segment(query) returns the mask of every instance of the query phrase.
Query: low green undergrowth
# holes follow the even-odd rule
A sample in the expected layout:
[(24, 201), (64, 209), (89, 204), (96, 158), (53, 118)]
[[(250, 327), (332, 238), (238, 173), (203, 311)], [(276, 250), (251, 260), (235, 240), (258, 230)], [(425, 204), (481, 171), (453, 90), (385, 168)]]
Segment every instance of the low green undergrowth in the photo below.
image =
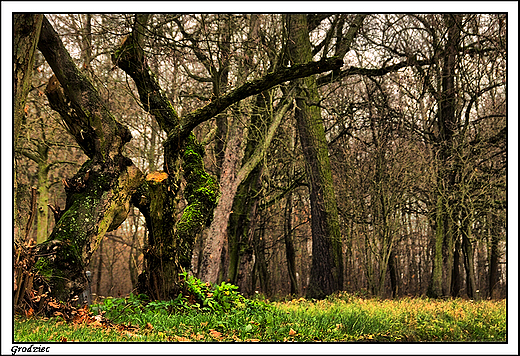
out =
[(472, 301), (460, 299), (442, 300), (423, 298), (408, 298), (391, 300), (367, 299), (343, 293), (320, 301), (301, 298), (283, 302), (273, 302), (247, 299), (237, 292), (235, 286), (225, 283), (213, 287), (192, 277), (185, 276), (189, 294), (170, 301), (150, 301), (145, 295), (132, 295), (126, 298), (107, 298), (102, 303), (91, 306), (91, 310), (114, 323), (111, 327), (89, 323), (79, 324), (66, 323), (58, 318), (44, 319), (31, 319), (16, 317), (15, 322), (15, 341), (45, 342), (50, 341), (166, 341), (170, 342), (185, 341), (262, 341), (266, 342), (285, 341), (324, 341), (328, 342), (345, 341), (407, 342), (422, 341), (506, 341), (506, 301)]

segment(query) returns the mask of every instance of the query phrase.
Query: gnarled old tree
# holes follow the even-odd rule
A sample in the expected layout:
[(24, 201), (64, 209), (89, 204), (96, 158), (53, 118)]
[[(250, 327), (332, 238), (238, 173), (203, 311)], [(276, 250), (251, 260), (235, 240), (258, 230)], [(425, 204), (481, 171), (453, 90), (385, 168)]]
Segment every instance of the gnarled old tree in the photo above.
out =
[[(222, 95), (195, 111), (179, 116), (147, 63), (146, 55), (147, 25), (151, 15), (135, 15), (132, 31), (112, 55), (112, 62), (131, 77), (138, 91), (142, 107), (153, 116), (167, 137), (164, 143), (164, 171), (150, 174), (146, 177), (123, 152), (123, 146), (132, 139), (131, 131), (122, 125), (107, 108), (93, 84), (78, 68), (47, 18), (43, 17), (38, 46), (54, 73), (45, 90), (51, 107), (60, 114), (68, 130), (89, 158), (72, 178), (65, 180), (67, 202), (49, 238), (39, 246), (39, 257), (36, 267), (45, 278), (53, 295), (63, 300), (68, 299), (85, 289), (87, 281), (83, 270), (100, 241), (106, 233), (115, 229), (125, 220), (132, 203), (144, 214), (149, 234), (148, 248), (145, 254), (145, 270), (139, 279), (139, 289), (153, 298), (169, 298), (177, 293), (179, 272), (190, 263), (194, 237), (206, 225), (210, 223), (219, 195), (219, 187), (216, 180), (205, 171), (203, 162), (204, 148), (195, 138), (192, 131), (200, 124), (214, 117), (234, 103), (288, 81), (333, 70), (338, 71), (343, 63), (341, 57), (330, 57), (314, 63), (310, 57), (291, 67), (282, 67), (259, 78), (245, 83)], [(173, 213), (175, 206), (183, 196), (187, 203), (179, 219)], [(180, 182), (182, 178), (187, 182), (181, 197)]]

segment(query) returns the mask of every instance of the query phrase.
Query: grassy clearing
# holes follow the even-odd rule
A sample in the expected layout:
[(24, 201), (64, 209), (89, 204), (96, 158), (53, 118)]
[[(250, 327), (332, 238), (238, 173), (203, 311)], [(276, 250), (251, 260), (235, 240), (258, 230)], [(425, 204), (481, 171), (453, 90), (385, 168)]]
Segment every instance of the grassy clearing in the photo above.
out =
[(108, 319), (119, 324), (109, 328), (94, 324), (74, 324), (66, 323), (58, 318), (15, 318), (15, 342), (82, 341), (132, 342), (163, 341), (172, 342), (195, 341), (215, 341), (234, 342), (261, 341), (267, 342), (282, 341), (375, 341), (379, 342), (448, 341), (489, 341), (506, 342), (506, 301), (471, 301), (459, 299), (445, 300), (435, 300), (424, 298), (408, 298), (392, 300), (366, 299), (343, 294), (320, 301), (300, 299), (285, 302), (256, 302), (222, 310), (210, 310), (199, 305), (185, 310), (171, 309), (171, 305), (163, 302), (142, 303), (132, 299), (111, 300), (112, 306), (119, 301), (118, 307), (112, 307), (105, 314)]

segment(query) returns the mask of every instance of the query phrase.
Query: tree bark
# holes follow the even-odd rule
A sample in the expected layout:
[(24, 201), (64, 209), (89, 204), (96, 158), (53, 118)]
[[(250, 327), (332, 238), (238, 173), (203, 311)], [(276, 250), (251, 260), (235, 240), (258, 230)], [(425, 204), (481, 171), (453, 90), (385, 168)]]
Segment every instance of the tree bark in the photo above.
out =
[(55, 74), (50, 80), (45, 91), (52, 108), (59, 112), (69, 131), (90, 158), (71, 179), (64, 180), (67, 200), (64, 212), (47, 241), (39, 245), (39, 258), (35, 267), (46, 279), (53, 295), (62, 300), (67, 300), (79, 294), (87, 285), (84, 268), (106, 232), (116, 229), (125, 219), (129, 209), (131, 196), (141, 183), (142, 174), (129, 159), (121, 154), (122, 146), (132, 138), (129, 130), (117, 122), (107, 110), (97, 91), (90, 82), (75, 65), (56, 32), (44, 16), (38, 46)]
[(499, 275), (498, 264), (500, 255), (499, 246), (499, 234), (498, 221), (497, 217), (493, 214), (488, 214), (488, 226), (490, 245), (489, 270), (489, 285), (488, 298), (494, 298), (495, 294), (494, 292), (499, 282)]
[(397, 257), (394, 251), (394, 249), (393, 248), (390, 252), (388, 264), (389, 266), (389, 272), (390, 280), (391, 284), (392, 298), (396, 298), (398, 295), (398, 280), (399, 280), (398, 276), (397, 265), (396, 261)]
[(475, 276), (474, 255), (474, 249), (473, 244), (471, 240), (471, 228), (469, 222), (468, 216), (465, 216), (462, 223), (462, 249), (464, 257), (464, 262), (466, 274), (466, 288), (467, 296), (471, 299), (478, 298), (477, 289)]
[(284, 226), (284, 239), (288, 273), (289, 277), (290, 285), (290, 291), (291, 295), (298, 295), (298, 286), (296, 274), (295, 249), (293, 239), (292, 214), (292, 207), (293, 201), (292, 197), (294, 193), (290, 192), (287, 198), (284, 217), (285, 221)]
[[(290, 293), (295, 296), (299, 293), (296, 269), (296, 260), (294, 243), (293, 212), (293, 192), (289, 192), (286, 201), (284, 216), (284, 239), (288, 273), (290, 282)], [(292, 127), (289, 139), (289, 148), (293, 151), (295, 150), (297, 138), (296, 128)], [(294, 179), (295, 176), (295, 162), (291, 162), (289, 170), (289, 176)]]
[[(455, 187), (455, 177), (457, 173), (450, 163), (454, 147), (454, 136), (457, 129), (456, 107), (457, 103), (457, 94), (455, 82), (459, 43), (460, 39), (461, 19), (459, 15), (444, 15), (445, 23), (448, 34), (444, 60), (441, 69), (441, 85), (438, 106), (437, 124), (438, 130), (435, 139), (435, 144), (439, 159), (439, 171), (437, 180), (438, 192), (436, 212), (435, 252), (432, 278), (430, 286), (431, 296), (438, 297), (451, 294), (451, 279), (453, 266), (454, 232), (454, 224), (457, 220), (457, 212), (451, 208), (457, 205), (452, 201), (451, 194)], [(446, 249), (446, 282), (443, 289), (443, 245)]]
[(457, 238), (454, 249), (453, 262), (452, 276), (451, 281), (451, 297), (458, 297), (461, 289), (462, 284), (460, 270), (460, 256), (461, 244), (460, 239)]
[(14, 34), (14, 77), (14, 145), (16, 148), (17, 139), (20, 133), (20, 129), (25, 116), (24, 110), (25, 106), (26, 98), (31, 88), (31, 81), (33, 69), (34, 56), (40, 34), (43, 17), (43, 15), (19, 14), (15, 14), (13, 18), (14, 20), (13, 26)]
[(236, 119), (230, 132), (230, 139), (227, 143), (224, 156), (220, 177), (221, 195), (219, 199), (218, 204), (214, 212), (214, 216), (208, 232), (203, 251), (202, 261), (199, 274), (201, 279), (207, 282), (214, 283), (218, 282), (219, 271), (222, 249), (227, 236), (227, 229), (230, 215), (232, 211), (233, 201), (240, 182), (236, 176), (244, 153), (244, 144), (245, 130)]
[(39, 148), (41, 160), (38, 161), (38, 199), (37, 232), (37, 236), (36, 243), (42, 243), (48, 238), (48, 229), (49, 209), (48, 205), (49, 199), (49, 183), (48, 174), (50, 166), (47, 160), (48, 158), (48, 146), (40, 147)]
[[(316, 104), (320, 101), (315, 78), (308, 77), (294, 82), (298, 85), (296, 104), (296, 118), (299, 136), (301, 142), (306, 165), (307, 178), (310, 186), (310, 195), (312, 224), (312, 263), (310, 281), (308, 291), (308, 296), (314, 298), (321, 298), (343, 288), (343, 269), (342, 246), (337, 207), (335, 198), (327, 145), (320, 109)], [(289, 33), (289, 51), (291, 61), (296, 64), (308, 62), (312, 57), (311, 48), (305, 15), (287, 15), (287, 22)]]
[(230, 131), (230, 139), (227, 144), (222, 169), (220, 184), (222, 190), (222, 194), (217, 205), (204, 249), (203, 258), (200, 273), (200, 278), (211, 283), (216, 283), (218, 279), (218, 275), (220, 260), (220, 254), (227, 236), (227, 232), (230, 214), (231, 214), (234, 200), (239, 186), (249, 175), (255, 168), (265, 155), (278, 127), (291, 104), (292, 95), (290, 92), (282, 101), (276, 109), (267, 133), (263, 140), (259, 144), (246, 162), (240, 167), (244, 153), (245, 146), (244, 144), (245, 130), (239, 127), (238, 121), (234, 123), (235, 128)]
[[(16, 148), (19, 135), (25, 116), (26, 99), (31, 87), (31, 81), (33, 69), (34, 56), (38, 41), (42, 23), (43, 15), (19, 14), (15, 14), (13, 17), (14, 42), (13, 40), (13, 55), (14, 71), (13, 75), (14, 95), (13, 99), (14, 103), (14, 124), (13, 139), (14, 137), (13, 147)], [(13, 180), (14, 184), (13, 207), (15, 210), (13, 214), (15, 226), (20, 224), (16, 218), (18, 214), (16, 214), (17, 203), (16, 198), (17, 187), (16, 170), (14, 166), (14, 175)], [(20, 228), (20, 236), (24, 236), (24, 231)], [(12, 161), (16, 166), (16, 159)], [(18, 236), (14, 236), (16, 241)]]

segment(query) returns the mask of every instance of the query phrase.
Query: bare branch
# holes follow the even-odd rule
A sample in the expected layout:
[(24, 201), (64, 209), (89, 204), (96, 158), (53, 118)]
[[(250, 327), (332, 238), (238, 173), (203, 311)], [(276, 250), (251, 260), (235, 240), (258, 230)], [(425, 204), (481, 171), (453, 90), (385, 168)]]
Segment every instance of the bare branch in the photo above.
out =
[(279, 69), (274, 72), (269, 73), (261, 78), (247, 82), (223, 96), (216, 99), (207, 105), (186, 115), (181, 118), (181, 123), (179, 132), (174, 131), (169, 134), (167, 140), (167, 144), (179, 143), (199, 124), (208, 120), (224, 110), (231, 105), (247, 97), (261, 93), (263, 91), (285, 82), (304, 77), (325, 72), (339, 68), (343, 65), (343, 61), (336, 57), (332, 57), (316, 62), (312, 62)]

